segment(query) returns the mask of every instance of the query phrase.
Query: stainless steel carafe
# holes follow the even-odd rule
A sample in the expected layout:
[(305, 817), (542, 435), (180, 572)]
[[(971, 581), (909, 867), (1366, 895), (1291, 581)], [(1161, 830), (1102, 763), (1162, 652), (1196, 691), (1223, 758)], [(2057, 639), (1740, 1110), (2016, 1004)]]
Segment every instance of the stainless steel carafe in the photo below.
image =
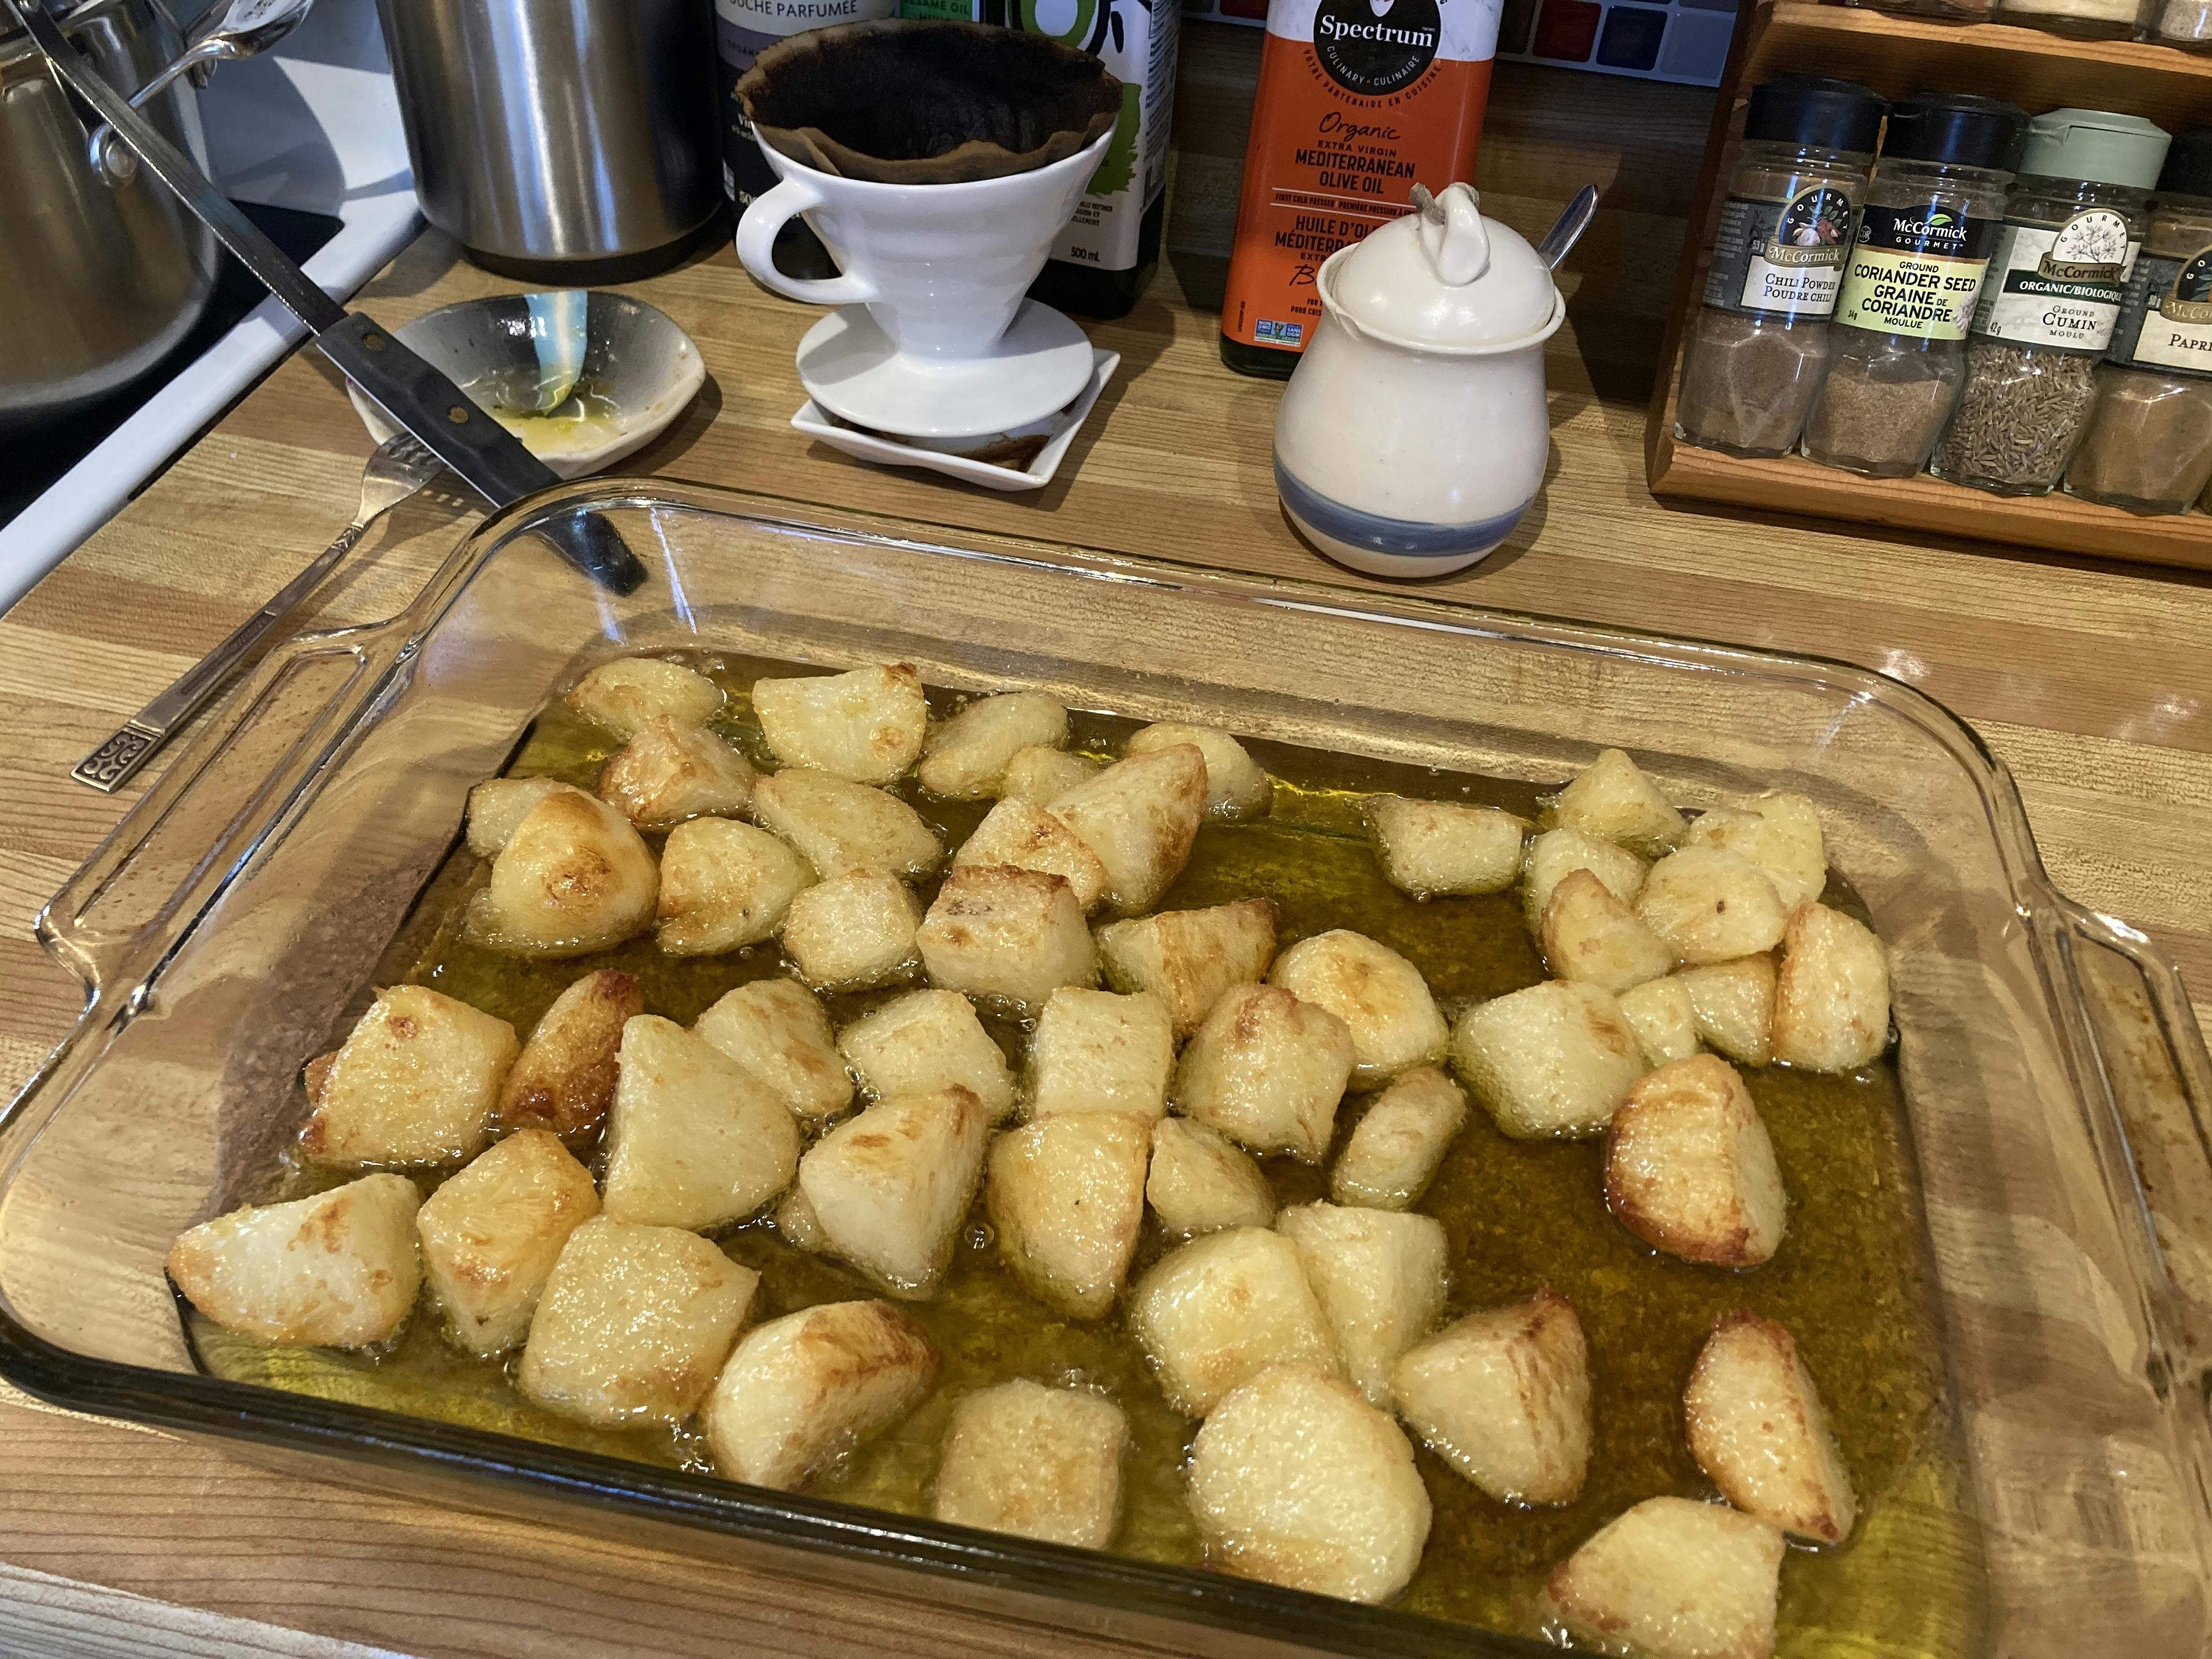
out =
[(710, 0), (378, 0), (421, 203), (429, 221), (457, 239), (476, 264), (527, 280), (584, 283), (629, 280), (675, 262), (720, 206)]

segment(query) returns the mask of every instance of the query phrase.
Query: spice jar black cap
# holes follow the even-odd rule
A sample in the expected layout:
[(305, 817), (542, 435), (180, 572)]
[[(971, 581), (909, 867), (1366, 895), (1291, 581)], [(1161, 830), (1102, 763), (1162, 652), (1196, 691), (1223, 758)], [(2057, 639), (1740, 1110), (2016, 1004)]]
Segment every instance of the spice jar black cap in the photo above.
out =
[(2155, 194), (2161, 198), (2180, 196), (2212, 198), (2212, 128), (2197, 128), (2178, 135), (2172, 143), (2155, 186)]
[(1789, 75), (1763, 82), (1752, 90), (1744, 131), (1746, 141), (1784, 143), (1802, 147), (1870, 155), (1875, 150), (1885, 106), (1880, 96), (1865, 86), (1844, 80)]
[(2015, 173), (2030, 131), (2027, 112), (2001, 100), (1973, 94), (1920, 91), (1892, 103), (1881, 152), (1885, 158), (1912, 160)]

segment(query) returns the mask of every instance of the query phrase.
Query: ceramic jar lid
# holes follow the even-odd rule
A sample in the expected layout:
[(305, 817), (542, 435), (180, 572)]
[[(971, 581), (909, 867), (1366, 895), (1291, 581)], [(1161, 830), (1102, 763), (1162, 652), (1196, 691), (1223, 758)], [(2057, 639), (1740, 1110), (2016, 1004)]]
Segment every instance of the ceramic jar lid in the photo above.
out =
[(1344, 317), (1367, 332), (1418, 346), (1462, 349), (1501, 346), (1547, 328), (1559, 299), (1550, 272), (1532, 246), (1512, 228), (1480, 214), (1478, 193), (1466, 183), (1454, 183), (1435, 198), (1417, 185), (1414, 193), (1415, 210), (1375, 231), (1331, 261), (1327, 296)]

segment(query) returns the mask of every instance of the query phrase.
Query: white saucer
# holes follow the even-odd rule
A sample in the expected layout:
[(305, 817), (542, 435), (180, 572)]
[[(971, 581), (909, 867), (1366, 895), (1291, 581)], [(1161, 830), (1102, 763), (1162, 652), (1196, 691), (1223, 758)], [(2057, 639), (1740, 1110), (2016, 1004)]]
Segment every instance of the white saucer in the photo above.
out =
[(842, 307), (810, 329), (796, 354), (799, 375), (809, 396), (822, 409), (858, 426), (907, 437), (945, 439), (1002, 433), (1048, 418), (1078, 398), (1093, 373), (1092, 348), (1079, 326), (1049, 307), (1024, 299), (1011, 326), (987, 358), (944, 363), (899, 354), (863, 305)]
[[(1038, 489), (1052, 480), (1085, 419), (1121, 361), (1118, 353), (1095, 349), (1093, 374), (1074, 401), (1042, 421), (1004, 432), (953, 439), (907, 440), (842, 424), (811, 400), (791, 417), (793, 428), (858, 459), (887, 465), (930, 470), (989, 489), (1011, 493)], [(985, 459), (989, 454), (1042, 439), (1042, 443), (1032, 458), (1018, 468)]]

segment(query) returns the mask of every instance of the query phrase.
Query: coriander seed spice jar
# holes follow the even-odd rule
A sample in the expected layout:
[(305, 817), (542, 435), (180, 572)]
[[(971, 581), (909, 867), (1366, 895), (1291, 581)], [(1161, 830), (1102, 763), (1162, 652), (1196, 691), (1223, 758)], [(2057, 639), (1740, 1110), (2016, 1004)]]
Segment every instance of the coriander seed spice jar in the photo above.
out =
[(2097, 362), (2112, 340), (2129, 273), (2135, 265), (2148, 218), (2148, 199), (2171, 143), (2166, 132), (2139, 117), (2067, 108), (2034, 117), (1972, 322), (1966, 352), (1966, 376), (1958, 405), (1929, 466), (1938, 478), (2005, 495), (2044, 495), (2057, 485), (2095, 404)]
[(1794, 447), (1828, 361), (1831, 330), (1856, 212), (1864, 198), (1885, 104), (1856, 82), (1787, 76), (1753, 88), (1712, 248), (1702, 306), (1686, 326), (1674, 428), (1678, 441), (1742, 456), (1778, 457)]
[(1977, 95), (1921, 92), (1892, 104), (1882, 145), (1842, 278), (1828, 372), (1805, 428), (1801, 452), (1816, 462), (1876, 477), (1908, 477), (1923, 469), (1949, 416), (1964, 377), (1964, 343), (2003, 216), (2008, 189), (2027, 134), (2028, 118), (2014, 105)]

